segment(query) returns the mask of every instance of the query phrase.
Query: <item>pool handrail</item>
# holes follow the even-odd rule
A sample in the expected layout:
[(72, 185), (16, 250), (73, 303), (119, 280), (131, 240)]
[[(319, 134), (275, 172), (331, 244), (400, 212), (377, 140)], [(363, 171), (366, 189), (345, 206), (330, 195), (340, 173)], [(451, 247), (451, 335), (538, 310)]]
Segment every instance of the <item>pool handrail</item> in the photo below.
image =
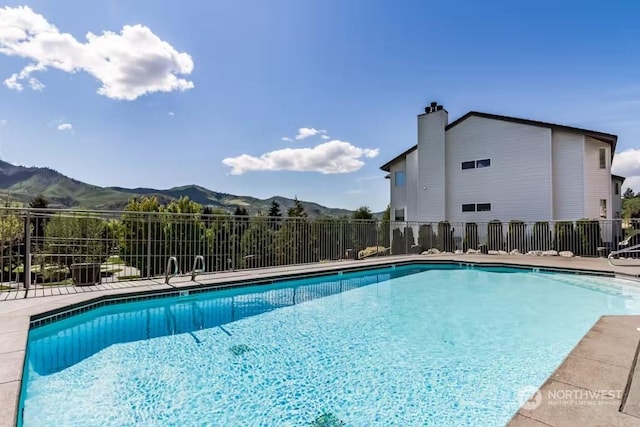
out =
[[(179, 269), (178, 262), (176, 257), (173, 256), (168, 259), (165, 272), (165, 284), (169, 284), (170, 277), (171, 278), (175, 276), (179, 274)], [(174, 266), (173, 273), (170, 273), (170, 269), (172, 262)]]
[[(619, 266), (621, 265), (617, 265), (612, 262), (614, 258), (613, 257), (624, 253), (628, 253), (632, 252), (636, 253), (640, 252), (640, 244), (638, 244), (626, 248), (615, 251), (613, 251), (609, 254), (607, 258), (608, 262), (611, 266)], [(636, 265), (627, 265), (630, 266), (635, 266), (640, 267), (640, 264)]]
[[(203, 256), (201, 255), (197, 255), (194, 259), (194, 260), (191, 277), (191, 281), (195, 281), (196, 274), (205, 272), (206, 269), (205, 264), (205, 260)], [(198, 262), (199, 261), (201, 261), (201, 268), (197, 270)]]

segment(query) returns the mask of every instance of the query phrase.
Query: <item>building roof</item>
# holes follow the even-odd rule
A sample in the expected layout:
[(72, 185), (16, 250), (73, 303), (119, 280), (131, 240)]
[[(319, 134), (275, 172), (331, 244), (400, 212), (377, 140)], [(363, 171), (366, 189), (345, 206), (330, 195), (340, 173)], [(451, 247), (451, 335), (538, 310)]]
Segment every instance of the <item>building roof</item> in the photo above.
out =
[(622, 181), (622, 182), (625, 181), (626, 177), (624, 177), (617, 175), (612, 174), (611, 177), (612, 179)]
[[(460, 123), (473, 116), (490, 119), (504, 121), (521, 124), (540, 127), (549, 128), (553, 130), (558, 130), (583, 134), (611, 145), (611, 153), (612, 159), (618, 137), (616, 135), (585, 129), (545, 122), (493, 114), (471, 111), (446, 126), (444, 130), (449, 130)], [(417, 149), (417, 145), (415, 145), (402, 153), (380, 167), (381, 170), (389, 172), (391, 164), (403, 158), (412, 152)]]

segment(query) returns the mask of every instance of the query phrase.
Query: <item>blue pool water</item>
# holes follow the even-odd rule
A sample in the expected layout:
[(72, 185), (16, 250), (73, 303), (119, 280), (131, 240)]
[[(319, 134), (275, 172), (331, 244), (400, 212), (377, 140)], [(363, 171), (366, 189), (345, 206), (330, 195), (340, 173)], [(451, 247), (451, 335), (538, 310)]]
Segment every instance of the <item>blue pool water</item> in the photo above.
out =
[(602, 314), (640, 314), (640, 293), (624, 282), (611, 279), (499, 269), (461, 269), (444, 266), (407, 266), (251, 287), (105, 306), (30, 331), (21, 402), (23, 425), (106, 426), (144, 425), (305, 426), (394, 426), (504, 425), (522, 402), (518, 392), (526, 386), (540, 386)]

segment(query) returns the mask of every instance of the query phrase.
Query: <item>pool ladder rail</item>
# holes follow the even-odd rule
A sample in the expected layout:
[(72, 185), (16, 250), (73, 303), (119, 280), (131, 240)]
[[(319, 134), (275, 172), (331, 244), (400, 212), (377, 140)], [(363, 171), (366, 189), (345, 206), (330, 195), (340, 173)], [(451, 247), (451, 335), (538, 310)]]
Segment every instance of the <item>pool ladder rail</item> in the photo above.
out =
[[(199, 255), (195, 257), (191, 274), (191, 281), (195, 281), (195, 278), (198, 273), (204, 273), (206, 269), (205, 266), (205, 260), (203, 256)], [(201, 267), (200, 269), (196, 268), (198, 267), (198, 261), (200, 261)]]
[[(178, 262), (176, 257), (170, 257), (167, 262), (166, 268), (165, 271), (165, 284), (169, 285), (169, 280), (173, 277), (177, 276), (179, 273), (179, 269)], [(171, 271), (171, 267), (173, 264), (173, 271)]]
[[(179, 275), (179, 266), (177, 258), (173, 256), (168, 259), (165, 271), (165, 284), (169, 284), (170, 279), (178, 275)], [(200, 273), (204, 273), (206, 270), (204, 257), (201, 255), (197, 255), (194, 259), (193, 267), (191, 273), (191, 281), (195, 281), (196, 275)]]
[[(615, 256), (626, 253), (636, 253), (640, 252), (640, 244), (633, 246), (615, 251), (613, 251), (609, 254), (607, 258), (608, 262), (611, 266), (623, 266), (620, 264), (614, 264), (613, 261)], [(623, 265), (626, 267), (640, 267), (640, 263), (635, 265)]]

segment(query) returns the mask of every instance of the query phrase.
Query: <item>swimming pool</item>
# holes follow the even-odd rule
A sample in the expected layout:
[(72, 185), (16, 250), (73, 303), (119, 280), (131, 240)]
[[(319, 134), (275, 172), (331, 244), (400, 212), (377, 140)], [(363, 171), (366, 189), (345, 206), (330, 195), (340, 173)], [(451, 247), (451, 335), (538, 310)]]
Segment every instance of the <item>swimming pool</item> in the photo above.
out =
[(542, 274), (513, 269), (460, 268), (456, 265), (412, 265), (352, 273), (105, 306), (30, 330), (21, 397), (21, 425), (223, 425), (227, 426), (504, 425), (523, 402), (517, 392), (528, 386), (539, 387), (602, 314), (640, 314), (640, 292), (620, 280), (561, 274)]

